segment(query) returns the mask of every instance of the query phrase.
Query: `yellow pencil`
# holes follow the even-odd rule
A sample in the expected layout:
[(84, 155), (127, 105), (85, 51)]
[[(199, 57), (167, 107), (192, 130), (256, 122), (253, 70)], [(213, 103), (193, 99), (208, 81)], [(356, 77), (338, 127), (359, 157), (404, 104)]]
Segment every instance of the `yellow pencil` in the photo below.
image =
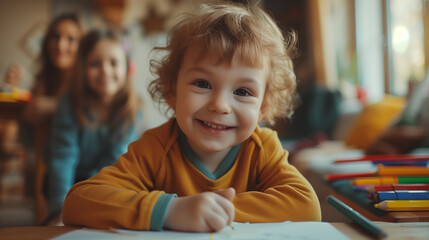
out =
[(429, 211), (429, 200), (385, 200), (377, 204), (374, 204), (374, 207), (386, 211)]
[(351, 181), (351, 185), (354, 186), (366, 185), (385, 184), (394, 184), (398, 183), (397, 178), (395, 177), (390, 177), (384, 176), (386, 177), (366, 177), (356, 178)]
[(417, 177), (415, 176), (403, 177), (384, 176), (380, 177), (366, 177), (356, 178), (351, 181), (351, 185), (354, 186), (366, 185), (387, 184), (394, 184), (401, 183), (399, 184), (410, 183), (429, 183), (429, 176), (421, 176)]
[(233, 225), (233, 224), (228, 225), (230, 226), (232, 230), (235, 230), (234, 226)]
[(381, 164), (379, 164), (378, 166), (377, 164), (378, 170), (378, 175), (383, 176), (429, 176), (429, 169), (428, 167), (416, 166), (385, 166)]

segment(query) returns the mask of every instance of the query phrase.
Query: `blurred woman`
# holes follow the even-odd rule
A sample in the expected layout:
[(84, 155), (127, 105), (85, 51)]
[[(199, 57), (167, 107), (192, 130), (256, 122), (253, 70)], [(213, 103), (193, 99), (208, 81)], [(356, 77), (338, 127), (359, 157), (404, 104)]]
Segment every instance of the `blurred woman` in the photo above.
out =
[(71, 13), (64, 13), (54, 18), (51, 22), (48, 27), (42, 43), (41, 53), (38, 59), (39, 69), (35, 77), (35, 81), (32, 89), (33, 99), (26, 107), (22, 115), (22, 121), (29, 124), (23, 124), (21, 128), (26, 128), (25, 135), (20, 138), (24, 139), (27, 151), (34, 156), (34, 160), (30, 161), (29, 179), (33, 179), (33, 173), (35, 181), (30, 183), (34, 189), (36, 212), (35, 220), (37, 224), (41, 223), (45, 217), (46, 213), (46, 205), (43, 190), (45, 175), (45, 167), (43, 157), (43, 151), (49, 137), (50, 128), (53, 116), (56, 111), (59, 100), (68, 90), (72, 79), (72, 74), (76, 60), (80, 40), (83, 34), (83, 29), (77, 14)]
[(25, 121), (36, 124), (48, 119), (54, 114), (59, 100), (68, 89), (78, 49), (79, 41), (83, 33), (82, 27), (76, 14), (68, 13), (57, 16), (50, 24), (43, 41), (41, 52), (38, 60), (40, 64), (40, 69), (36, 75), (33, 91), (33, 101), (29, 104), (24, 113), (23, 118)]

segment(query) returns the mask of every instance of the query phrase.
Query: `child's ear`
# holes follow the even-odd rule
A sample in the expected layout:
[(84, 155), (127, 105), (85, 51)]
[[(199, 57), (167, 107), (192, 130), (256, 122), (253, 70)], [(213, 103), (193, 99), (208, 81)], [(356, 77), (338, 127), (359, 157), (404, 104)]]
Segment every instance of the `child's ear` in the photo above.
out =
[(166, 102), (171, 109), (175, 110), (176, 104), (176, 85), (174, 84), (169, 85), (165, 86), (164, 93), (164, 98), (166, 101)]
[(168, 94), (165, 98), (167, 103), (171, 109), (175, 110), (176, 102), (176, 97), (171, 94)]

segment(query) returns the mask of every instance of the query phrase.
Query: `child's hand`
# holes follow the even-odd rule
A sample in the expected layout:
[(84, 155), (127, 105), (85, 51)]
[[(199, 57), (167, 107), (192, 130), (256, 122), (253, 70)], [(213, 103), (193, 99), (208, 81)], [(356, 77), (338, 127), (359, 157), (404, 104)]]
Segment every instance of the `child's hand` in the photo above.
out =
[(21, 82), (22, 80), (23, 71), (23, 67), (21, 65), (14, 63), (9, 68), (6, 74), (5, 83), (10, 85), (11, 86), (17, 87)]
[(222, 189), (211, 192), (205, 192), (190, 196), (177, 198), (173, 199), (165, 218), (164, 227), (172, 230), (181, 231), (204, 232), (211, 232), (218, 231), (228, 225), (230, 225), (234, 218), (234, 213), (235, 211), (234, 206), (231, 201), (235, 195), (235, 191), (232, 187), (226, 189)]
[(37, 96), (39, 97), (34, 98), (32, 102), (28, 104), (26, 108), (23, 113), (23, 119), (27, 122), (35, 124), (40, 122), (43, 120), (48, 116), (53, 115), (56, 110), (57, 105), (58, 101), (55, 98), (51, 97)]

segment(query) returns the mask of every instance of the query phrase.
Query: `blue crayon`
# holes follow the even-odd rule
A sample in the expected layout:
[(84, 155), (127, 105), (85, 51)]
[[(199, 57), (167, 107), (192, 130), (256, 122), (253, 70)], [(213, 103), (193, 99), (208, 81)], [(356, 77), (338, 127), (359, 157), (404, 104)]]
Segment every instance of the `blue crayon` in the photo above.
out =
[(394, 191), (396, 192), (398, 196), (398, 200), (429, 200), (429, 191), (425, 190), (397, 190), (399, 191)]
[(404, 190), (399, 190), (401, 191), (386, 191), (376, 192), (374, 195), (374, 199), (378, 202), (380, 202), (386, 200), (429, 200), (429, 191), (421, 190), (412, 190), (408, 191)]

